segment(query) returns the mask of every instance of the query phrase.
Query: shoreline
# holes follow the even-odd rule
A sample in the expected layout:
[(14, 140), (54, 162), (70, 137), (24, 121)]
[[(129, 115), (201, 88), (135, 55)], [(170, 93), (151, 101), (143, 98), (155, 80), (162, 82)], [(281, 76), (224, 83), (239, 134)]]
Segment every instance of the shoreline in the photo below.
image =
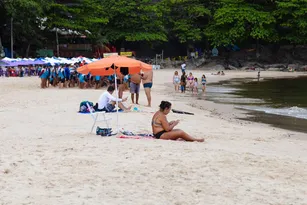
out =
[[(200, 90), (200, 94), (196, 96), (189, 92), (184, 94), (180, 93), (183, 96), (173, 96), (175, 101), (179, 100), (185, 100), (188, 106), (204, 111), (209, 111), (212, 116), (215, 116), (219, 119), (227, 120), (228, 122), (235, 121), (241, 124), (258, 124), (274, 129), (278, 129), (282, 130), (296, 133), (300, 139), (304, 139), (307, 140), (307, 135), (305, 138), (301, 136), (307, 134), (307, 133), (303, 131), (299, 131), (294, 129), (288, 129), (284, 127), (274, 126), (274, 123), (270, 123), (260, 122), (256, 120), (250, 120), (253, 118), (258, 118), (250, 114), (253, 113), (258, 113), (255, 111), (237, 108), (239, 105), (228, 103), (224, 103), (216, 102), (213, 100), (206, 100), (205, 94), (202, 94)], [(290, 74), (284, 72), (274, 71), (262, 71), (263, 73), (268, 72), (259, 80), (268, 80), (273, 79), (288, 78), (307, 77), (307, 72), (292, 73)], [(219, 85), (224, 82), (228, 82), (232, 80), (239, 79), (243, 79), (241, 71), (234, 71), (230, 73), (235, 73), (235, 77), (218, 76), (212, 75), (215, 77), (213, 81), (210, 82), (206, 85)], [(246, 75), (249, 77), (245, 77), (247, 82), (256, 81), (258, 78), (251, 78), (251, 75)], [(173, 86), (172, 82), (164, 86), (167, 88), (170, 95), (172, 93), (171, 86)], [(259, 111), (259, 115), (270, 115), (266, 113), (263, 113)], [(187, 98), (193, 98), (193, 102), (185, 99)], [(283, 118), (288, 118), (285, 116), (279, 116)], [(218, 79), (218, 77), (222, 77), (224, 79)], [(195, 70), (197, 72), (201, 72), (203, 71)], [(295, 119), (295, 117), (287, 117)], [(296, 119), (300, 120), (304, 121), (303, 119)], [(256, 74), (258, 72), (252, 72)], [(275, 76), (271, 76), (272, 73)], [(289, 134), (293, 136), (293, 133)], [(277, 113), (275, 116), (278, 117)]]

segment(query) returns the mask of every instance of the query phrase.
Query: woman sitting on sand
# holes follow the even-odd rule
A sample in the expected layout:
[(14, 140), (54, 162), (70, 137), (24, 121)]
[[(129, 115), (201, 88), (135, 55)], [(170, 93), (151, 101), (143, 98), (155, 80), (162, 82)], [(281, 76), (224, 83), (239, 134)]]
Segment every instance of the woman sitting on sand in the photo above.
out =
[(168, 122), (166, 116), (171, 110), (171, 103), (167, 101), (162, 101), (160, 105), (160, 110), (155, 113), (152, 119), (152, 128), (154, 136), (158, 139), (169, 140), (176, 140), (180, 138), (181, 138), (187, 141), (195, 141), (202, 142), (205, 140), (203, 139), (197, 139), (192, 137), (183, 131), (179, 129), (174, 129), (175, 126), (178, 125), (179, 121), (180, 120)]

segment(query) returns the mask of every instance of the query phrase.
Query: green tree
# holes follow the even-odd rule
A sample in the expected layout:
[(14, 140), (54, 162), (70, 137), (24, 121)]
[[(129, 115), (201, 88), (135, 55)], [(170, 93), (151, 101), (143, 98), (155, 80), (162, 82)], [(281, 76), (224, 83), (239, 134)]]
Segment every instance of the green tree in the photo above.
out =
[(123, 41), (167, 41), (166, 31), (163, 24), (163, 13), (164, 9), (159, 2), (154, 2), (151, 0), (133, 0), (129, 1), (123, 0), (110, 0), (106, 1), (101, 1), (102, 7), (107, 11), (108, 23), (101, 28), (101, 35), (110, 41), (114, 41), (118, 40)]
[(164, 0), (163, 2), (167, 9), (166, 18), (165, 24), (168, 29), (169, 35), (177, 38), (181, 43), (199, 41), (203, 39), (204, 35), (204, 30), (208, 22), (208, 20), (211, 14), (209, 1), (197, 0)]
[(209, 27), (206, 29), (205, 33), (211, 41), (213, 45), (218, 46), (225, 45), (234, 44), (240, 41), (250, 38), (259, 40), (274, 41), (279, 40), (275, 28), (275, 19), (271, 12), (271, 3), (273, 2), (260, 1), (260, 3), (254, 3), (254, 1), (236, 0), (221, 0), (219, 6), (214, 13), (212, 22), (211, 22)]
[(278, 27), (279, 33), (281, 40), (285, 40), (290, 43), (297, 44), (302, 44), (307, 42), (307, 1), (305, 0), (281, 0), (276, 2), (276, 10), (274, 11), (274, 15), (276, 18), (279, 26)]
[(84, 34), (89, 34), (89, 32), (85, 32), (89, 30), (91, 34), (97, 32), (102, 25), (108, 22), (105, 11), (102, 6), (100, 2), (96, 0), (75, 0), (74, 4), (61, 4), (53, 2), (49, 5), (49, 8), (46, 15), (47, 18), (45, 24), (48, 29), (52, 29), (56, 28), (60, 29), (71, 30), (80, 32)]
[(42, 32), (40, 28), (41, 23), (40, 18), (44, 17), (44, 12), (50, 2), (51, 1), (39, 0), (3, 0), (0, 9), (2, 9), (3, 13), (1, 12), (3, 16), (2, 25), (5, 23), (6, 27), (1, 26), (1, 34), (5, 36), (9, 39), (10, 34), (10, 30), (11, 20), (13, 20), (13, 31), (15, 44), (19, 45), (18, 47), (21, 52), (27, 56), (29, 52), (31, 44), (40, 44), (41, 40), (43, 39)]

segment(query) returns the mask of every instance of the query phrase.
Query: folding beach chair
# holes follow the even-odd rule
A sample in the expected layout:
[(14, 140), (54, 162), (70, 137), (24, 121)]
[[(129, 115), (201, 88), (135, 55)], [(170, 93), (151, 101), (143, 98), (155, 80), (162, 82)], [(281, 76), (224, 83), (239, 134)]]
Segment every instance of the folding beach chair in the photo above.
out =
[[(109, 121), (112, 119), (110, 118), (107, 119), (105, 115), (106, 112), (105, 111), (95, 112), (94, 111), (92, 107), (87, 103), (86, 104), (89, 110), (94, 122), (91, 129), (91, 134), (97, 122), (105, 122), (106, 124), (108, 129), (109, 129), (109, 125), (108, 121)], [(98, 117), (101, 116), (103, 117)]]

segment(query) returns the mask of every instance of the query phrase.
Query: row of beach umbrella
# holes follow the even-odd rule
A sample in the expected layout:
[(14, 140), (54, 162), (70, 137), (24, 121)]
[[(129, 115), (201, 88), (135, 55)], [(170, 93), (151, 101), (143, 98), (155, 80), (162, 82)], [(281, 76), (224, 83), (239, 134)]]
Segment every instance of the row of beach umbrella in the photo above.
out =
[(50, 66), (65, 64), (74, 64), (80, 62), (84, 62), (89, 63), (97, 61), (99, 59), (93, 59), (80, 56), (81, 57), (69, 58), (57, 57), (35, 58), (37, 59), (29, 58), (3, 58), (0, 62), (0, 66), (13, 67), (20, 66), (39, 65), (52, 65)]

